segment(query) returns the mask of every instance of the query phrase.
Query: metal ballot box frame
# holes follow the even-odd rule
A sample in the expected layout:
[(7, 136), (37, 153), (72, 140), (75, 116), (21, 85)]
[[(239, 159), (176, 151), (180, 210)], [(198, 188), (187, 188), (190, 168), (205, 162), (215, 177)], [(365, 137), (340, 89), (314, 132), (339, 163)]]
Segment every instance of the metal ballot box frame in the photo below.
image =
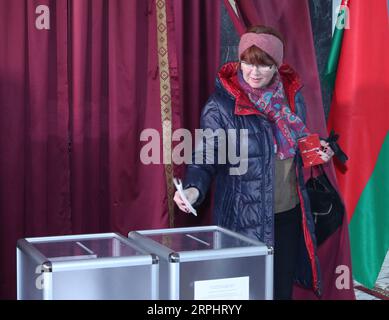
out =
[(149, 253), (138, 246), (135, 242), (116, 233), (104, 233), (100, 234), (77, 235), (31, 238), (20, 239), (17, 243), (17, 300), (24, 300), (106, 300), (115, 299), (119, 300), (158, 299), (158, 289), (159, 263), (157, 256)]
[(146, 250), (155, 253), (159, 258), (159, 266), (160, 276), (159, 293), (160, 299), (183, 300), (247, 300), (273, 300), (273, 248), (242, 235), (217, 226), (206, 226), (204, 227), (180, 228), (135, 231), (129, 232), (128, 236)]

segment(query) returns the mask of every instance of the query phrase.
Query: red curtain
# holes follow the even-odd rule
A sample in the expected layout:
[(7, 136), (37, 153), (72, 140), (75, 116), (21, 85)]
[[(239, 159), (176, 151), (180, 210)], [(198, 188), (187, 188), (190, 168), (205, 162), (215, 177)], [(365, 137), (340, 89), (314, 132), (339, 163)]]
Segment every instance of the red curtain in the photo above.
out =
[[(199, 113), (212, 90), (219, 61), (219, 42), (220, 2), (203, 0), (11, 0), (0, 0), (0, 175), (0, 298), (15, 298), (16, 274), (15, 248), (17, 239), (27, 237), (114, 231), (126, 235), (130, 230), (160, 228), (183, 225), (206, 224), (210, 219), (208, 203), (203, 207), (201, 216), (197, 219), (177, 211), (174, 221), (170, 219), (174, 209), (172, 202), (171, 166), (141, 164), (140, 151), (145, 142), (139, 140), (143, 129), (154, 128), (160, 133), (162, 147), (162, 121), (171, 125), (171, 130), (183, 127), (193, 130), (198, 127)], [(50, 11), (50, 30), (38, 30), (34, 22), (41, 15), (35, 11), (39, 5), (46, 5)], [(169, 73), (167, 78), (163, 71), (167, 63)], [(182, 168), (176, 168), (174, 174), (182, 174)]]
[[(1, 293), (2, 298), (15, 298), (15, 247), (17, 238), (25, 237), (115, 231), (125, 235), (130, 230), (167, 227), (168, 221), (165, 173), (163, 165), (144, 166), (140, 161), (140, 132), (145, 128), (154, 128), (161, 132), (160, 91), (158, 69), (155, 1), (99, 0), (14, 1), (0, 0), (1, 21), (0, 36), (3, 41), (0, 52), (1, 109), (0, 124), (0, 181)], [(50, 30), (38, 30), (35, 26), (37, 5), (47, 5), (50, 11)]]
[[(67, 75), (67, 2), (63, 0), (53, 1), (28, 1), (18, 0), (14, 1), (0, 0), (0, 37), (1, 41), (0, 56), (0, 189), (0, 298), (15, 297), (15, 273), (16, 267), (15, 254), (16, 240), (21, 237), (39, 235), (62, 234), (71, 232), (70, 209), (68, 146), (69, 103)], [(35, 10), (38, 5), (49, 5), (51, 10), (51, 30), (38, 30), (35, 26), (36, 17)]]
[(70, 115), (70, 134), (72, 145), (70, 154), (72, 233), (99, 232), (113, 230), (126, 234), (131, 230), (164, 227), (168, 227), (168, 216), (166, 202), (166, 186), (163, 165), (146, 166), (141, 163), (139, 155), (142, 145), (139, 139), (142, 129), (152, 128), (161, 133), (160, 88), (158, 65), (155, 1), (99, 0), (72, 0), (70, 4), (69, 26), (71, 43), (69, 43), (70, 61), (70, 92), (71, 96)]
[[(213, 92), (217, 73), (220, 63), (220, 27), (221, 1), (197, 0), (173, 0), (172, 3), (174, 9), (175, 33), (178, 63), (180, 95), (176, 106), (172, 109), (180, 113), (180, 127), (188, 129), (194, 138), (194, 130), (199, 127), (200, 113), (210, 95)], [(197, 217), (183, 213), (176, 208), (175, 221), (176, 219), (176, 226), (197, 225), (208, 225), (212, 223), (212, 217), (211, 213), (212, 203), (212, 194), (210, 194), (198, 210), (199, 213)], [(181, 166), (176, 168), (177, 176), (184, 176), (185, 168)]]

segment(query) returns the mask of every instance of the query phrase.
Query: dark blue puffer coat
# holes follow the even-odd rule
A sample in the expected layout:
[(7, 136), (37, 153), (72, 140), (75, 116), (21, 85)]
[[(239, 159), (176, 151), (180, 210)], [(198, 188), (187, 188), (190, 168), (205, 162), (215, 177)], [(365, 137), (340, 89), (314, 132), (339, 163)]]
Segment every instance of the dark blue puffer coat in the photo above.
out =
[[(216, 82), (216, 89), (214, 93), (209, 99), (202, 112), (200, 122), (201, 129), (210, 129), (214, 131), (218, 129), (234, 129), (238, 134), (236, 141), (236, 150), (240, 150), (239, 130), (247, 128), (248, 142), (247, 173), (240, 175), (231, 175), (229, 170), (233, 167), (239, 167), (240, 163), (233, 165), (228, 161), (222, 164), (218, 162), (217, 156), (219, 147), (218, 140), (213, 138), (215, 159), (213, 164), (195, 164), (196, 150), (193, 154), (193, 164), (188, 165), (184, 182), (184, 188), (195, 187), (200, 191), (200, 197), (193, 206), (197, 206), (204, 200), (213, 178), (216, 184), (213, 217), (214, 223), (263, 242), (269, 246), (274, 246), (274, 178), (275, 162), (274, 139), (271, 124), (254, 107), (246, 95), (239, 86), (237, 78), (238, 63), (228, 63), (220, 69)], [(316, 240), (314, 234), (314, 224), (306, 191), (302, 171), (301, 159), (298, 154), (295, 158), (298, 190), (302, 212), (302, 226), (303, 232), (301, 240), (299, 263), (297, 267), (296, 282), (304, 286), (313, 288), (319, 296), (321, 292), (320, 272), (316, 250)], [(305, 122), (305, 105), (300, 91), (301, 87), (296, 73), (286, 64), (279, 69), (291, 108)]]

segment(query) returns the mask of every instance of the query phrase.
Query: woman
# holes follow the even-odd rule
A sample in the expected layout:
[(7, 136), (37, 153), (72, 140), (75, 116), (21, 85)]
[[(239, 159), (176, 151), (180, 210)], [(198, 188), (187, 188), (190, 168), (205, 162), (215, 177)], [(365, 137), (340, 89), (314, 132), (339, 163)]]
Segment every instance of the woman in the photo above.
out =
[[(228, 170), (233, 164), (208, 163), (188, 165), (184, 185), (184, 192), (191, 204), (198, 206), (203, 200), (214, 177), (216, 181), (214, 212), (214, 223), (261, 241), (274, 248), (274, 299), (291, 299), (294, 280), (301, 285), (312, 288), (319, 296), (321, 291), (320, 271), (316, 254), (316, 241), (314, 235), (314, 225), (304, 184), (301, 159), (297, 147), (297, 139), (310, 134), (305, 125), (305, 105), (300, 91), (301, 87), (297, 74), (287, 65), (283, 65), (284, 43), (282, 36), (273, 28), (262, 26), (251, 27), (241, 38), (239, 45), (239, 62), (227, 63), (219, 70), (214, 93), (209, 99), (202, 112), (200, 123), (202, 129), (247, 130), (248, 155), (247, 160), (248, 169), (246, 173), (241, 175), (231, 175)], [(326, 142), (322, 140), (323, 149), (317, 151), (324, 162), (328, 162), (334, 154)], [(189, 211), (177, 191), (174, 199), (181, 211)], [(213, 148), (217, 149), (221, 145), (216, 143)]]

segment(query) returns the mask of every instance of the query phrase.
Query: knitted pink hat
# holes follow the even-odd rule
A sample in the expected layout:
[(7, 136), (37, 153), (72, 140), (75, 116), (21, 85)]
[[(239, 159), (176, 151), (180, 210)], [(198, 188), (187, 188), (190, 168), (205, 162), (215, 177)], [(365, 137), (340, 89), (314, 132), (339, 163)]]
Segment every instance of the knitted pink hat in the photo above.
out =
[(253, 33), (249, 32), (242, 35), (240, 40), (239, 47), (239, 59), (243, 52), (252, 46), (255, 46), (261, 49), (274, 59), (274, 60), (279, 68), (282, 65), (283, 59), (283, 44), (281, 40), (275, 36), (268, 34), (260, 33), (262, 34)]

